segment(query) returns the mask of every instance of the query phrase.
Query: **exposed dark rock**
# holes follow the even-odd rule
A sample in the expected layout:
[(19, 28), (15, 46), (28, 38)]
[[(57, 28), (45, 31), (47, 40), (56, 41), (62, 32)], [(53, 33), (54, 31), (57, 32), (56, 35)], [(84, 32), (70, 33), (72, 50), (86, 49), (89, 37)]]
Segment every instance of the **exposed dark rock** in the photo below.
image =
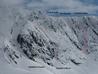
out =
[(71, 62), (75, 64), (76, 65), (80, 65), (81, 63), (75, 61), (75, 59), (71, 59)]

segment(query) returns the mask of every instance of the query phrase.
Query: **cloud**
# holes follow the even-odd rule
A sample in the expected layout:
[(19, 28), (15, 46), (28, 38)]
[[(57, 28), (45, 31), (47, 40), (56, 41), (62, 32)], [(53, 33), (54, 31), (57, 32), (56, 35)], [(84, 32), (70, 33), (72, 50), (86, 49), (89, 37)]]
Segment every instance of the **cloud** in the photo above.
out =
[(0, 5), (5, 6), (11, 6), (14, 5), (12, 6), (18, 5), (22, 5), (20, 4), (24, 3), (25, 0), (0, 0)]
[[(63, 11), (65, 8), (65, 12), (67, 9), (67, 11), (71, 11), (72, 12), (76, 11), (79, 12), (77, 11), (84, 12), (94, 13), (98, 10), (98, 6), (94, 4), (94, 3), (95, 2), (93, 0), (89, 0), (91, 1), (89, 2), (86, 0), (37, 0), (36, 3), (34, 1), (36, 0), (31, 0), (31, 2), (27, 5), (33, 7), (38, 7), (47, 8), (52, 7), (50, 8), (55, 7), (55, 8), (58, 7), (56, 8), (61, 9), (62, 7)], [(90, 3), (92, 2), (93, 2), (93, 3)], [(40, 1), (42, 2), (39, 2)]]
[(85, 0), (79, 0), (87, 4), (89, 4), (98, 5), (98, 0), (87, 0), (89, 1)]
[(90, 1), (84, 0), (0, 0), (0, 6), (1, 4), (4, 5), (10, 5), (8, 6), (12, 5), (10, 6), (14, 5), (12, 6), (17, 5), (17, 6), (20, 5), (31, 7), (35, 7), (48, 8), (59, 8), (57, 9), (62, 11), (62, 10), (66, 11), (75, 12), (75, 11), (79, 12), (83, 12), (96, 13), (94, 12), (98, 11), (98, 5), (96, 4), (98, 1), (98, 0), (88, 0)]

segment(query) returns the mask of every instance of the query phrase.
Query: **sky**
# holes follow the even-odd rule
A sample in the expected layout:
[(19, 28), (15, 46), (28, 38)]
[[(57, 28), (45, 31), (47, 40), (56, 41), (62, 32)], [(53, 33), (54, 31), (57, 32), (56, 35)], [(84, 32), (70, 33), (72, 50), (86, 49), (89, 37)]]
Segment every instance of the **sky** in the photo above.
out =
[(11, 6), (14, 5), (18, 5), (31, 7), (35, 7), (50, 8), (56, 8), (62, 11), (63, 10), (71, 12), (77, 11), (78, 12), (85, 12), (94, 13), (98, 12), (98, 0), (0, 0), (0, 5), (7, 5)]
[(22, 5), (21, 6), (35, 7), (50, 8), (57, 8), (58, 9), (67, 11), (72, 12), (76, 11), (79, 12), (85, 12), (94, 13), (98, 12), (98, 0), (0, 0), (0, 5), (4, 5), (2, 6), (6, 5), (13, 6), (17, 5), (16, 6)]

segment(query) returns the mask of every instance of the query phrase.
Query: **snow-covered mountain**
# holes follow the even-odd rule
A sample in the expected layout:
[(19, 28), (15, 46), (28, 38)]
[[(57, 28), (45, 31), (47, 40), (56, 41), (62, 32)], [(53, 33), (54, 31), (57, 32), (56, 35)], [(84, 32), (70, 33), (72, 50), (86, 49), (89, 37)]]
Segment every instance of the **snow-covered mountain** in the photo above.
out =
[(98, 17), (94, 16), (74, 16), (58, 17), (50, 16), (46, 14), (44, 10), (41, 10), (37, 9), (39, 10), (25, 11), (27, 10), (17, 11), (13, 11), (13, 12), (10, 17), (12, 19), (10, 19), (13, 25), (10, 28), (10, 37), (8, 38), (5, 36), (4, 38), (2, 34), (0, 34), (0, 43), (1, 47), (0, 52), (0, 74), (47, 74), (45, 73), (50, 74), (97, 74), (98, 63)]

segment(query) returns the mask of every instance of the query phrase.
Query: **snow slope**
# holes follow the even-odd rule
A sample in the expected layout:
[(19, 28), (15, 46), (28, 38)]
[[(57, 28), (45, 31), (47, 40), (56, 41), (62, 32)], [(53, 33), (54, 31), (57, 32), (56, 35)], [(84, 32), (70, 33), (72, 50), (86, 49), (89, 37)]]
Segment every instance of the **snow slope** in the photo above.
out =
[(77, 16), (69, 17), (71, 16), (61, 17), (57, 17), (49, 16), (46, 14), (41, 10), (37, 10), (29, 11), (29, 9), (27, 13), (27, 11), (22, 14), (21, 15), (22, 11), (16, 11), (12, 13), (13, 21), (12, 19), (13, 26), (10, 27), (9, 37), (7, 39), (7, 36), (2, 34), (1, 32), (0, 37), (0, 62), (0, 74), (45, 74), (70, 74), (97, 74), (98, 63), (98, 46), (97, 48), (98, 40), (98, 29), (97, 31), (98, 25), (98, 17), (94, 16)]

